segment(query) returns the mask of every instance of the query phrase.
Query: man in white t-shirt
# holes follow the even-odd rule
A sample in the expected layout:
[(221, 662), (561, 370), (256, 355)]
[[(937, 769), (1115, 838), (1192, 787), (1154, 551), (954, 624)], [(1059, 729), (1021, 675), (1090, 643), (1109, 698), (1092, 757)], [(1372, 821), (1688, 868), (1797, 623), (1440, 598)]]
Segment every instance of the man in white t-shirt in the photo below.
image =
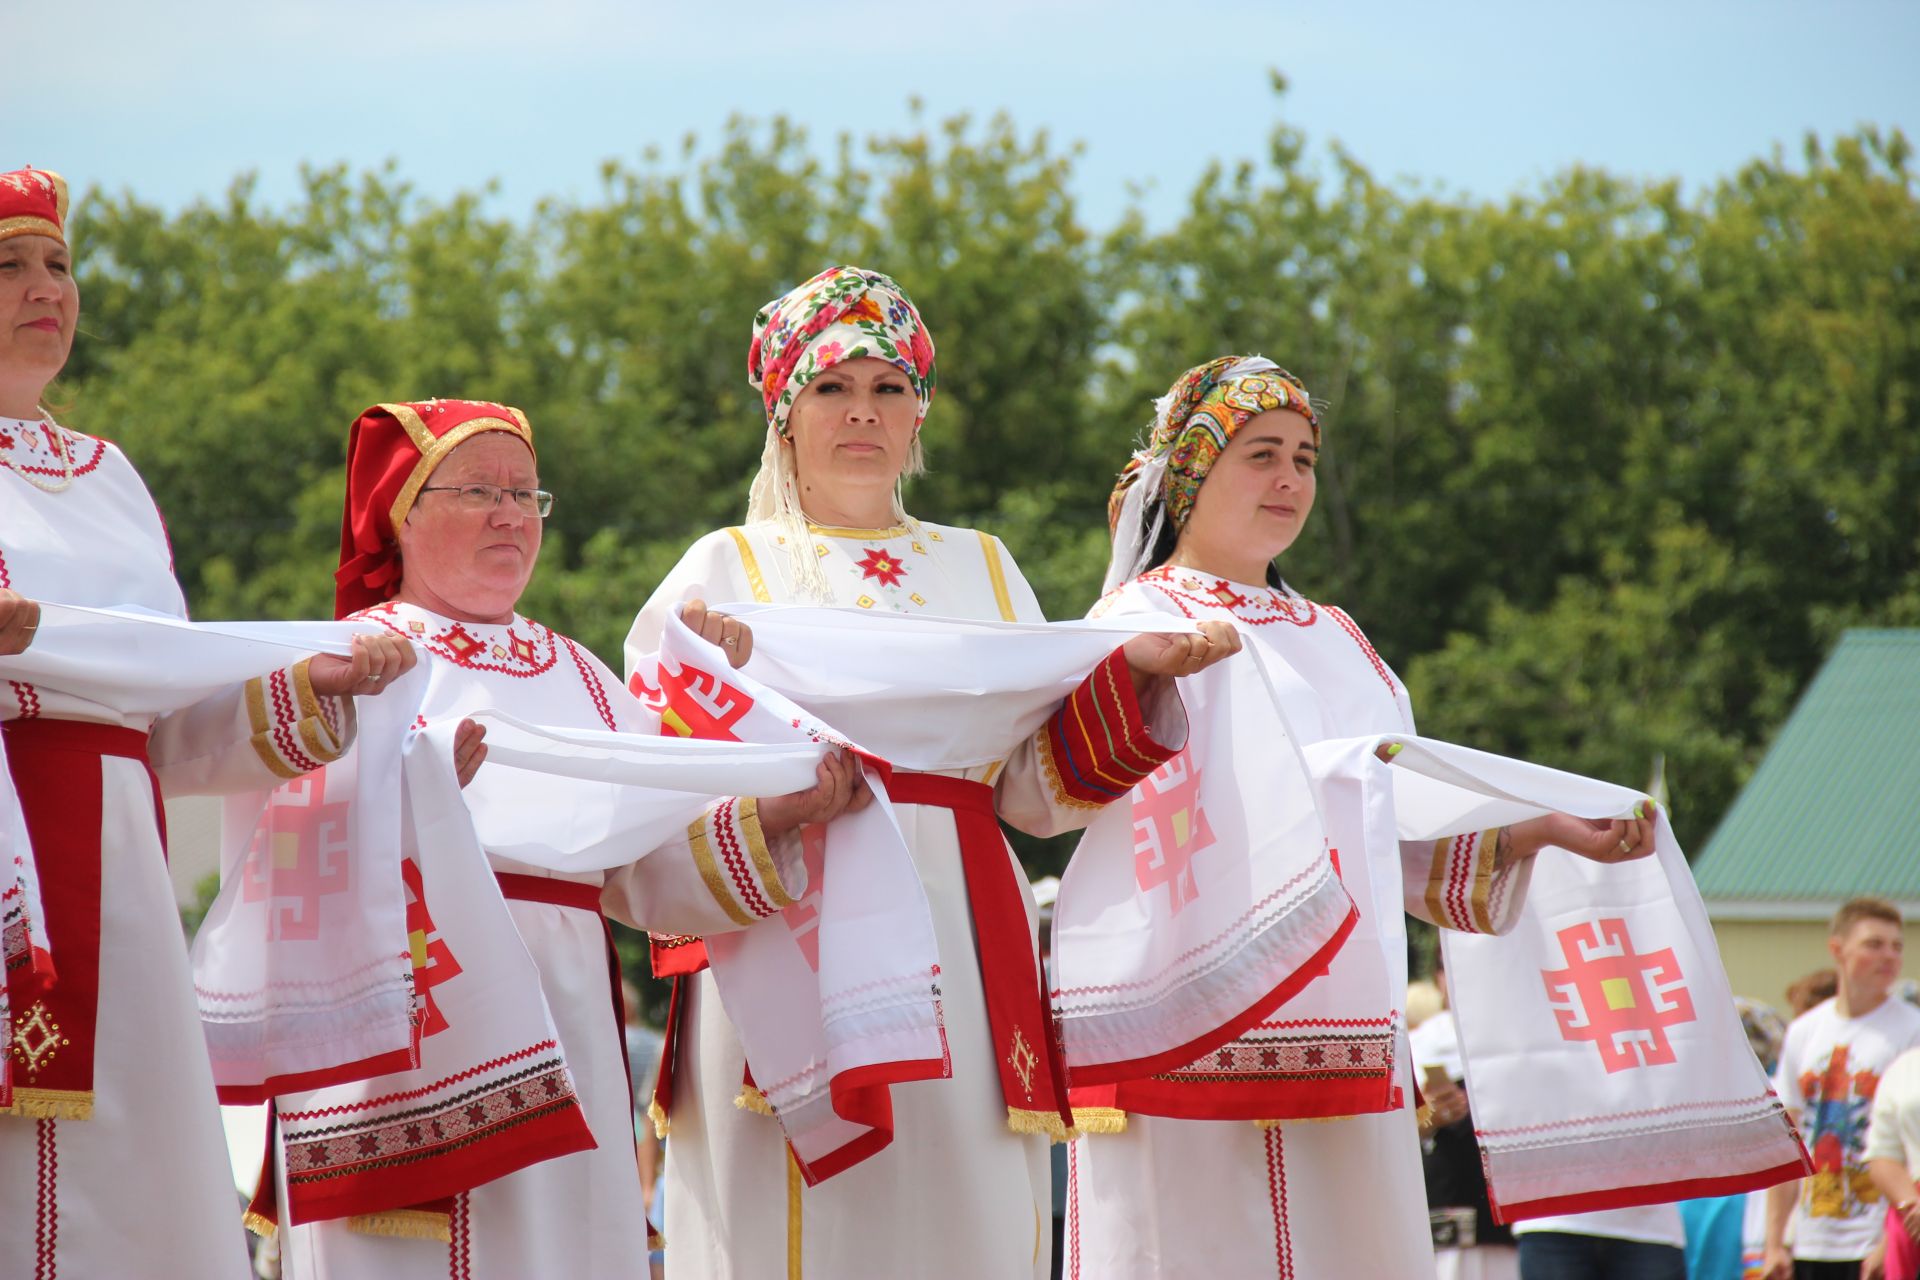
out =
[[(1787, 1030), (1774, 1088), (1798, 1123), (1814, 1160), (1812, 1176), (1777, 1186), (1769, 1191), (1764, 1280), (1879, 1280), (1883, 1267), (1885, 1203), (1868, 1174), (1865, 1147), (1871, 1105), (1879, 1080), (1899, 1053), (1920, 1043), (1920, 1010), (1890, 994), (1901, 973), (1903, 921), (1896, 907), (1881, 898), (1857, 898), (1844, 904), (1833, 919), (1828, 943), (1840, 980), (1837, 994), (1796, 1019)], [(1791, 1251), (1785, 1242), (1790, 1216), (1795, 1234)]]

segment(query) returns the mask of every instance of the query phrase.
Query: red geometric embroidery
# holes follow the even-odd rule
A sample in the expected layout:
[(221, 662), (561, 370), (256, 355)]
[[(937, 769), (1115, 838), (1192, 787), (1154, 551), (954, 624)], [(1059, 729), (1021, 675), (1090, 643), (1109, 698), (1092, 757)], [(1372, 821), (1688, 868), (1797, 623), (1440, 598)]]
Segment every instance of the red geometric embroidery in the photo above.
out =
[(729, 741), (739, 740), (732, 728), (754, 705), (754, 699), (716, 676), (690, 664), (682, 664), (679, 670), (663, 673), (661, 689), (650, 688), (637, 674), (630, 680), (630, 689), (661, 717), (663, 725), (678, 736)]
[(323, 769), (294, 779), (281, 787), (268, 811), (268, 823), (256, 830), (243, 867), (243, 902), (289, 900), (275, 909), (269, 922), (272, 938), (311, 941), (319, 936), (319, 902), (322, 897), (347, 891), (347, 803), (328, 803), (326, 793), (328, 771)]
[(1337, 624), (1343, 628), (1361, 649), (1391, 693), (1397, 689), (1384, 663), (1364, 634), (1348, 615), (1336, 607), (1328, 606), (1327, 611)]
[(416, 996), (424, 1012), (421, 1034), (427, 1037), (447, 1028), (449, 1024), (433, 999), (432, 989), (463, 971), (443, 939), (439, 937), (425, 903), (421, 871), (416, 860), (402, 859), (401, 872), (407, 895), (405, 923), (408, 930), (414, 972)]
[[(429, 638), (427, 624), (417, 619), (400, 619), (391, 601), (360, 611), (351, 620), (370, 620), (427, 648), (429, 652), (475, 670), (504, 674), (521, 679), (537, 678), (553, 668), (558, 656), (556, 633), (538, 622), (519, 616), (504, 628), (494, 628), (506, 636), (506, 645), (481, 639), (459, 624)], [(519, 636), (512, 628), (517, 624), (528, 628), (532, 639)], [(492, 663), (477, 655), (492, 653), (502, 661)]]
[(473, 658), (485, 649), (485, 645), (465, 630), (460, 624), (456, 623), (447, 631), (433, 638), (433, 642), (444, 646), (450, 653), (454, 661), (462, 665), (470, 665)]
[[(617, 730), (618, 726), (603, 684), (579, 646), (569, 638), (561, 636), (601, 719), (608, 729)], [(515, 640), (516, 646), (526, 642)]]
[(1191, 863), (1194, 856), (1216, 842), (1199, 799), (1200, 772), (1189, 751), (1185, 749), (1154, 771), (1134, 790), (1133, 815), (1136, 883), (1144, 894), (1163, 884), (1168, 886), (1170, 912), (1175, 915), (1200, 895)]
[(907, 570), (905, 566), (882, 549), (867, 547), (865, 558), (855, 563), (863, 572), (863, 579), (877, 580), (883, 585), (889, 587), (897, 586)]
[(1211, 595), (1225, 608), (1232, 609), (1245, 605), (1248, 599), (1234, 591), (1225, 579), (1216, 579), (1214, 586), (1206, 593)]
[(1608, 918), (1575, 925), (1557, 933), (1568, 968), (1541, 972), (1563, 1038), (1571, 1042), (1592, 1041), (1600, 1052), (1605, 1070), (1610, 1073), (1646, 1065), (1669, 1064), (1677, 1060), (1666, 1028), (1695, 1020), (1694, 1006), (1671, 948), (1643, 955), (1635, 953), (1624, 919)]

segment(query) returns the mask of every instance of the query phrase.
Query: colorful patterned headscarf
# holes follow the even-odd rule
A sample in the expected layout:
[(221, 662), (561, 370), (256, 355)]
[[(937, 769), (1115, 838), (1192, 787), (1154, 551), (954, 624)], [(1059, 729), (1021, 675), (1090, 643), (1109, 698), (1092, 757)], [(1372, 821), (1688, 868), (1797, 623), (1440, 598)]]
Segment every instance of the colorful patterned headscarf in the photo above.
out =
[(886, 360), (904, 372), (920, 404), (916, 425), (926, 417), (935, 388), (934, 347), (919, 313), (899, 285), (886, 275), (851, 266), (838, 266), (827, 269), (784, 296), (767, 303), (755, 316), (747, 370), (751, 384), (762, 394), (769, 424), (784, 435), (792, 406), (800, 391), (816, 376), (843, 361), (868, 357)]
[(1165, 520), (1177, 531), (1184, 527), (1205, 478), (1235, 433), (1258, 413), (1285, 409), (1300, 413), (1311, 426), (1316, 447), (1320, 442), (1320, 422), (1301, 381), (1262, 356), (1223, 356), (1186, 371), (1157, 402), (1144, 447), (1136, 451), (1119, 476), (1108, 506), (1113, 545), (1106, 590), (1130, 580), (1147, 567), (1143, 562)]
[[(798, 493), (798, 479), (792, 450), (787, 444), (789, 415), (802, 389), (817, 376), (841, 362), (868, 357), (886, 360), (905, 374), (919, 404), (906, 474), (918, 473), (921, 456), (918, 430), (929, 409), (936, 382), (934, 346), (922, 318), (902, 288), (886, 275), (852, 266), (828, 268), (789, 293), (765, 305), (756, 313), (748, 356), (748, 379), (762, 396), (769, 426), (760, 467), (749, 493), (747, 521), (774, 520), (784, 524), (794, 580), (804, 594), (823, 601), (831, 598), (831, 589), (814, 555)], [(896, 488), (893, 514), (897, 524), (909, 522)]]

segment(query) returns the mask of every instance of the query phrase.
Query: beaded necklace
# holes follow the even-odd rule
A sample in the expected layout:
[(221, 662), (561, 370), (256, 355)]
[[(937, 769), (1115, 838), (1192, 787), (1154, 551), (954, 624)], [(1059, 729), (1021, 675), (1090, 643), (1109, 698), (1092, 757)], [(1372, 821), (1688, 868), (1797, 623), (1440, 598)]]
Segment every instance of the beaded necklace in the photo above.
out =
[(48, 494), (57, 494), (69, 488), (73, 483), (75, 472), (71, 445), (58, 425), (42, 411), (42, 420), (46, 429), (45, 434), (51, 447), (61, 459), (63, 472), (60, 480), (56, 483), (46, 483), (36, 478), (32, 471), (14, 462), (7, 451), (0, 451), (0, 461), (34, 487)]

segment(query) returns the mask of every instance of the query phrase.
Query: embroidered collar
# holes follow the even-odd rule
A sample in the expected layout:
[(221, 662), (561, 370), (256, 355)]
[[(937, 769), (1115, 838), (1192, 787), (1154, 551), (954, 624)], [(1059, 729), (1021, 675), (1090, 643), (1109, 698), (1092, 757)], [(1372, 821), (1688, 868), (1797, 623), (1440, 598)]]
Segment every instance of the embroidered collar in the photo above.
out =
[(550, 628), (516, 613), (507, 624), (486, 624), (451, 620), (420, 608), (389, 601), (352, 615), (356, 619), (371, 620), (409, 639), (431, 653), (464, 668), (526, 678), (542, 675), (553, 667), (558, 655), (558, 637)]
[(1290, 591), (1263, 585), (1242, 584), (1187, 568), (1164, 565), (1142, 575), (1136, 581), (1162, 591), (1190, 618), (1198, 616), (1193, 609), (1227, 612), (1238, 621), (1257, 626), (1283, 622), (1298, 626), (1312, 626), (1320, 611), (1314, 603)]

